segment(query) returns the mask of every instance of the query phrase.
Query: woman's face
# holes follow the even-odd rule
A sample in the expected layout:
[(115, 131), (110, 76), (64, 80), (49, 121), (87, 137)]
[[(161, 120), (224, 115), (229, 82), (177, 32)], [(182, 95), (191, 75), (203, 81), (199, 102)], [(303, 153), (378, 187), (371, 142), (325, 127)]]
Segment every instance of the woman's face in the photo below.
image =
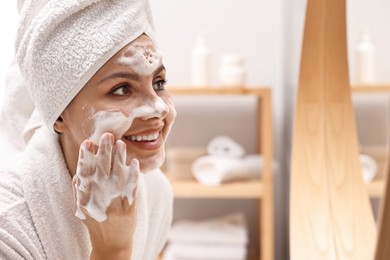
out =
[(162, 57), (148, 36), (142, 35), (125, 47), (114, 56), (97, 72), (77, 95), (61, 115), (61, 123), (64, 127), (61, 136), (61, 140), (66, 158), (71, 157), (77, 161), (78, 152), (80, 145), (85, 139), (89, 139), (97, 145), (102, 134), (106, 132), (112, 133), (116, 139), (122, 140), (127, 146), (127, 161), (133, 158), (139, 159), (141, 171), (146, 172), (161, 166), (164, 159), (164, 144), (170, 131), (171, 126), (176, 116), (176, 112), (172, 100), (165, 87), (166, 81), (166, 72), (162, 62)]

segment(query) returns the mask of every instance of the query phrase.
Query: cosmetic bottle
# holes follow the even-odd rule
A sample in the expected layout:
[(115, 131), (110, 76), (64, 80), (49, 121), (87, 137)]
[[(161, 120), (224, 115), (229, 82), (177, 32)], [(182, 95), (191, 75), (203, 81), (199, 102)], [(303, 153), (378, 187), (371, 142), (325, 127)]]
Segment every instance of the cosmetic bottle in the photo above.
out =
[(363, 29), (360, 34), (358, 43), (356, 47), (356, 84), (369, 84), (375, 82), (375, 47), (372, 42), (370, 35), (367, 29)]
[(195, 45), (192, 51), (191, 62), (191, 85), (195, 87), (206, 87), (210, 86), (211, 82), (211, 53), (208, 42), (206, 31), (203, 30), (199, 32), (196, 40)]

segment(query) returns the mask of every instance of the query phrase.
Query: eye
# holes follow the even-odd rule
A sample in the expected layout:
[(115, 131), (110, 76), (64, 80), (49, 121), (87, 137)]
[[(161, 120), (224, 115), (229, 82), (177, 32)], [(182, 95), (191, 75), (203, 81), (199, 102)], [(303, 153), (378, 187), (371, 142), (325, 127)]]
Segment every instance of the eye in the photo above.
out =
[(110, 94), (120, 96), (126, 96), (130, 94), (131, 94), (131, 90), (129, 85), (127, 84), (121, 84), (115, 87), (111, 90)]
[(165, 90), (165, 86), (167, 83), (167, 81), (162, 79), (163, 80), (159, 80), (153, 83), (153, 87), (155, 91), (158, 91)]

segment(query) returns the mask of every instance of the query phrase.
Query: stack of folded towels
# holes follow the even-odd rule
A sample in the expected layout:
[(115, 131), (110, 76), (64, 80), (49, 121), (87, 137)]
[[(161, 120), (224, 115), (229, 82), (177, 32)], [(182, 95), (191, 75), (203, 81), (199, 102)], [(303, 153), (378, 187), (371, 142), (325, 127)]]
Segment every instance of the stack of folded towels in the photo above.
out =
[(172, 228), (169, 238), (169, 242), (164, 254), (164, 260), (242, 260), (246, 259), (247, 252), (248, 234), (245, 218), (243, 214), (239, 212), (203, 221), (196, 221), (182, 220), (175, 223)]

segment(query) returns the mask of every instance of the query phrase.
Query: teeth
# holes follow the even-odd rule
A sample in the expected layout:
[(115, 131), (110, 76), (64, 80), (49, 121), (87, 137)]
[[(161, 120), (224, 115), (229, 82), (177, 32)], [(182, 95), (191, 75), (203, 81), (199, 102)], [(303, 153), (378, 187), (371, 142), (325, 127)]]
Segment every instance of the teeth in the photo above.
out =
[(144, 135), (140, 136), (142, 135), (134, 136), (134, 135), (126, 137), (126, 139), (127, 139), (134, 142), (135, 141), (153, 141), (157, 139), (159, 135), (158, 131), (157, 133), (152, 134), (148, 135)]

